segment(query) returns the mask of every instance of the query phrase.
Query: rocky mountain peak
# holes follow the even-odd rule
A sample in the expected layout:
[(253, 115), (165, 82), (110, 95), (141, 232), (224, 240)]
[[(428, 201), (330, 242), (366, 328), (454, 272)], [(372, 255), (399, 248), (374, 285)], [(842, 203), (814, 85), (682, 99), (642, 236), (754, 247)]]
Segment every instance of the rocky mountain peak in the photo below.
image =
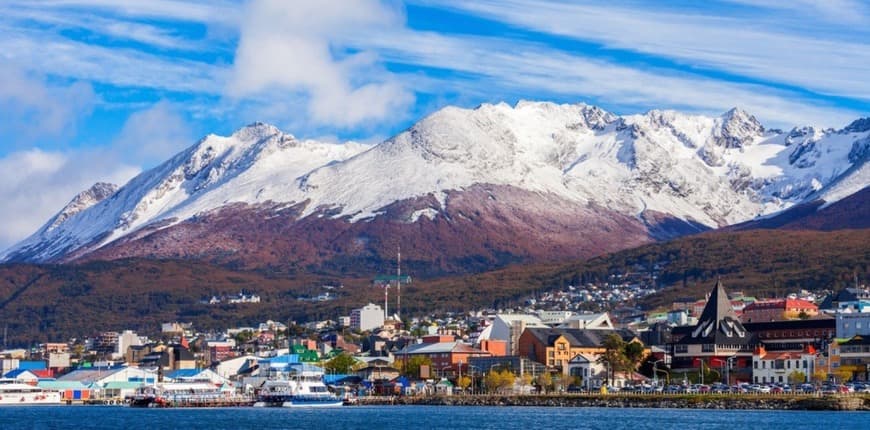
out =
[(52, 230), (71, 217), (87, 209), (114, 194), (119, 189), (118, 185), (102, 182), (97, 182), (89, 188), (79, 193), (58, 213), (48, 225), (47, 230)]
[(750, 143), (756, 138), (760, 136), (765, 132), (764, 128), (761, 124), (755, 117), (740, 109), (735, 107), (725, 113), (720, 117), (722, 122), (720, 130), (714, 136), (717, 144), (726, 148), (740, 148)]
[(256, 141), (265, 139), (277, 135), (281, 135), (285, 134), (273, 125), (261, 122), (254, 122), (243, 127), (235, 131), (231, 136), (234, 137), (241, 141)]
[(843, 131), (850, 133), (858, 133), (870, 131), (870, 117), (864, 117), (866, 118), (861, 118), (854, 121), (844, 128)]

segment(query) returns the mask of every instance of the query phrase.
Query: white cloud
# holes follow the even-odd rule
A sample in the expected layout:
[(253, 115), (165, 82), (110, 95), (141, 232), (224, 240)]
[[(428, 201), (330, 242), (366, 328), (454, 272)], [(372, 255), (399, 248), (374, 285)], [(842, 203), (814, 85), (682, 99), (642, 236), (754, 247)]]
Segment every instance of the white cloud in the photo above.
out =
[[(867, 26), (842, 25), (833, 27), (816, 28), (809, 13), (804, 20), (786, 24), (771, 18), (771, 14), (731, 16), (725, 13), (669, 12), (661, 8), (652, 9), (636, 4), (629, 6), (603, 6), (599, 4), (552, 2), (540, 0), (479, 0), (472, 2), (436, 2), (450, 8), (455, 8), (535, 31), (600, 43), (607, 47), (638, 52), (675, 60), (688, 66), (713, 68), (733, 74), (780, 84), (793, 85), (823, 94), (870, 99), (870, 82), (866, 78), (866, 70), (870, 60)], [(825, 7), (829, 11), (838, 9)]]
[(867, 21), (869, 8), (866, 3), (859, 0), (791, 0), (787, 1), (775, 0), (726, 0), (730, 2), (781, 12), (787, 11), (811, 20), (818, 18), (834, 23), (846, 23), (853, 24)]
[(229, 96), (238, 98), (267, 96), (278, 103), (282, 97), (306, 99), (310, 118), (321, 124), (326, 123), (339, 127), (353, 127), (369, 121), (377, 122), (393, 118), (413, 102), (413, 94), (395, 76), (384, 69), (373, 52), (344, 52), (347, 46), (339, 43), (349, 37), (363, 38), (370, 33), (388, 31), (402, 26), (401, 16), (397, 11), (375, 0), (321, 2), (317, 1), (304, 1), (288, 2), (272, 0), (256, 0), (251, 2), (241, 26), (239, 44), (234, 61), (233, 73), (228, 88)]
[(3, 203), (3, 211), (0, 211), (0, 250), (5, 249), (33, 233), (77, 194), (99, 181), (118, 183), (124, 183), (141, 171), (138, 167), (122, 164), (110, 153), (101, 151), (64, 152), (30, 149), (11, 153), (0, 159), (0, 199)]
[(14, 20), (18, 25), (27, 26), (29, 22), (34, 22), (44, 27), (49, 26), (65, 29), (85, 30), (96, 34), (100, 34), (120, 40), (128, 40), (165, 49), (187, 50), (202, 49), (202, 44), (194, 42), (180, 36), (170, 29), (162, 28), (158, 26), (129, 20), (99, 17), (92, 14), (70, 11), (32, 9), (23, 6), (0, 8), (6, 20)]
[[(67, 203), (74, 195), (99, 181), (124, 183), (141, 169), (120, 162), (120, 152), (108, 149), (73, 150), (62, 142), (74, 137), (77, 123), (89, 114), (96, 100), (90, 85), (79, 82), (62, 85), (50, 84), (44, 78), (23, 72), (9, 64), (0, 62), (0, 132), (5, 146), (0, 154), (0, 201), (3, 209), (0, 213), (0, 249), (4, 249), (33, 232)], [(47, 142), (53, 146), (67, 149), (53, 150), (39, 149), (36, 145)]]
[(112, 149), (127, 160), (134, 160), (141, 165), (156, 164), (162, 162), (191, 144), (194, 138), (187, 122), (173, 105), (163, 100), (146, 109), (134, 113), (129, 116), (114, 142)]
[(0, 60), (0, 125), (0, 135), (4, 136), (4, 141), (14, 147), (21, 147), (32, 144), (39, 139), (50, 138), (61, 138), (73, 134), (79, 119), (89, 114), (96, 100), (95, 94), (89, 84), (78, 82), (66, 85), (49, 85), (44, 83), (42, 79)]
[(222, 68), (198, 61), (178, 58), (168, 58), (131, 49), (121, 49), (84, 43), (42, 33), (0, 26), (0, 61), (5, 59), (29, 70), (38, 70), (44, 74), (89, 81), (105, 83), (127, 88), (150, 88), (169, 91), (217, 94), (220, 90), (222, 79)]
[(788, 128), (797, 125), (843, 126), (861, 113), (816, 102), (811, 102), (791, 92), (755, 85), (716, 80), (692, 74), (652, 68), (640, 69), (568, 53), (533, 43), (472, 36), (446, 36), (435, 33), (407, 32), (399, 34), (374, 34), (364, 40), (367, 46), (378, 51), (390, 61), (451, 70), (467, 76), (465, 85), (455, 78), (443, 83), (443, 87), (465, 87), (466, 93), (477, 92), (477, 97), (493, 102), (492, 95), (515, 94), (525, 98), (537, 99), (556, 96), (563, 99), (567, 96), (579, 97), (581, 102), (594, 97), (607, 105), (627, 107), (622, 113), (635, 113), (637, 109), (676, 109), (707, 114), (718, 114), (736, 105), (755, 114), (768, 126)]
[(25, 7), (36, 7), (50, 9), (68, 8), (73, 9), (101, 10), (129, 17), (167, 19), (180, 21), (218, 23), (230, 25), (234, 24), (238, 5), (238, 1), (228, 0), (211, 0), (207, 2), (178, 0), (126, 0), (122, 1), (112, 0), (43, 0), (36, 2), (29, 0), (6, 0), (10, 5), (16, 8)]

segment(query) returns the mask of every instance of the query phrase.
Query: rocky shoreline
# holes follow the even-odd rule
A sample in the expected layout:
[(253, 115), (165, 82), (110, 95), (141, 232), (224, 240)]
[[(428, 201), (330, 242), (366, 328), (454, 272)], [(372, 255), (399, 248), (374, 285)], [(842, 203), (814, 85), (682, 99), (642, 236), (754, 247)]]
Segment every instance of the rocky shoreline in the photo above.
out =
[(660, 396), (650, 395), (493, 395), (476, 396), (417, 396), (361, 398), (359, 404), (368, 405), (384, 404), (405, 405), (462, 406), (533, 406), (556, 407), (611, 407), (615, 408), (738, 409), (796, 410), (870, 411), (870, 396), (861, 395), (812, 397), (808, 396), (745, 396), (711, 395)]

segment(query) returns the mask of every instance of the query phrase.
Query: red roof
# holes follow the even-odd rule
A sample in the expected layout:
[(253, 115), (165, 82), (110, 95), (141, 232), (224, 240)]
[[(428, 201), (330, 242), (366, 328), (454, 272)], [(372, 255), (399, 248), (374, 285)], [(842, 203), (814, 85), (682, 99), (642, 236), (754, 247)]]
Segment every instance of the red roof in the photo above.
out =
[(759, 309), (791, 309), (795, 308), (802, 309), (809, 309), (816, 310), (819, 308), (814, 303), (800, 299), (778, 299), (776, 300), (771, 300), (759, 301), (749, 304), (744, 308), (744, 312)]

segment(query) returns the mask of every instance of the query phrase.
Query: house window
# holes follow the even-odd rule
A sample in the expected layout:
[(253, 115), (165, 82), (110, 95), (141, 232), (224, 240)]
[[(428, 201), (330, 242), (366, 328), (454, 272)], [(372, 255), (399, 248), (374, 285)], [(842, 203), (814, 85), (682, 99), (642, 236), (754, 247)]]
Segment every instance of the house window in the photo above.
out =
[(565, 349), (565, 344), (561, 343), (559, 344), (558, 345), (558, 350), (560, 351), (564, 351)]
[(803, 367), (805, 370), (808, 366), (807, 360), (803, 360)]
[(786, 367), (789, 369), (791, 369), (791, 364), (789, 360), (786, 360)]
[(757, 369), (758, 369), (758, 363), (757, 361), (752, 364), (754, 364), (754, 368)]
[(762, 369), (765, 369), (766, 367), (766, 362), (764, 361), (760, 362), (762, 363)]
[(675, 353), (687, 353), (688, 351), (688, 346), (686, 345), (675, 345), (674, 350)]
[(702, 352), (714, 352), (715, 350), (715, 344), (703, 344), (702, 347)]
[(783, 376), (779, 376), (778, 378), (780, 383), (784, 382), (783, 381)]

